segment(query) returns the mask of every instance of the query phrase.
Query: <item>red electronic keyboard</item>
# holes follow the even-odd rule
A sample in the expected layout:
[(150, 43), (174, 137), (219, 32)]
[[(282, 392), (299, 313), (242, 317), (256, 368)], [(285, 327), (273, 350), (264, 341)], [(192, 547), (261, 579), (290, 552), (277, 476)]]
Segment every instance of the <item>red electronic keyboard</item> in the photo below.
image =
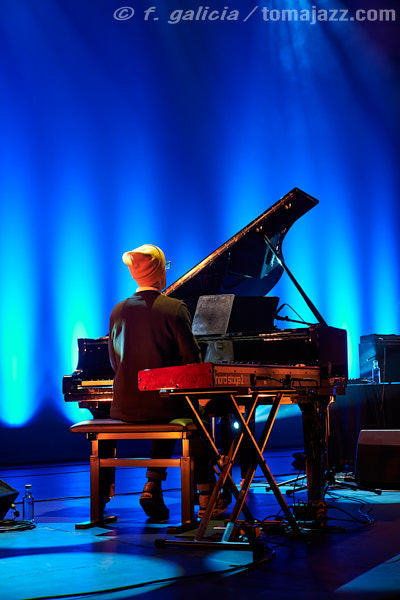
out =
[(299, 398), (310, 397), (314, 393), (331, 396), (345, 393), (346, 379), (342, 377), (336, 377), (325, 380), (321, 379), (320, 367), (315, 366), (293, 365), (263, 365), (207, 362), (201, 363), (153, 369), (140, 371), (138, 375), (138, 386), (141, 391), (158, 390), (164, 390), (173, 392), (196, 391), (201, 392), (238, 390), (243, 394), (251, 394), (258, 391), (273, 393), (282, 392), (286, 395), (293, 395)]

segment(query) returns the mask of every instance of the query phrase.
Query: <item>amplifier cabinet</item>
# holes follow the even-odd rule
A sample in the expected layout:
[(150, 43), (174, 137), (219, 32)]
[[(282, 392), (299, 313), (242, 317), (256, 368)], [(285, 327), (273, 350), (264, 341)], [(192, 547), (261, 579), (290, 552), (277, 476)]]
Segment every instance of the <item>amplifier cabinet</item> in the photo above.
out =
[(360, 365), (360, 378), (371, 379), (372, 373), (372, 365), (374, 360), (377, 360), (380, 368), (381, 380), (382, 383), (400, 382), (400, 336), (396, 335), (384, 335), (373, 334), (360, 337), (359, 351)]

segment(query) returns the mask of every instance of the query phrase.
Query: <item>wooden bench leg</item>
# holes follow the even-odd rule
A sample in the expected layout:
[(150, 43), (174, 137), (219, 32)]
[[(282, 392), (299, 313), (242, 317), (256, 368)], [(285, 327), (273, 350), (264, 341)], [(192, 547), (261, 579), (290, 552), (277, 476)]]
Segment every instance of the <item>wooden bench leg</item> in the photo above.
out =
[(181, 502), (182, 524), (194, 523), (194, 495), (193, 472), (193, 460), (189, 457), (182, 457), (181, 462)]
[(191, 529), (197, 526), (197, 522), (194, 513), (195, 484), (194, 479), (194, 461), (193, 456), (190, 456), (190, 440), (184, 438), (182, 441), (182, 456), (180, 460), (181, 486), (181, 526), (169, 526), (166, 530), (170, 533), (177, 533)]
[(90, 521), (76, 524), (74, 529), (87, 529), (93, 527), (100, 526), (117, 521), (117, 516), (108, 516), (104, 517), (102, 507), (100, 507), (100, 460), (98, 450), (98, 440), (95, 436), (91, 439), (92, 449), (92, 453), (90, 457)]

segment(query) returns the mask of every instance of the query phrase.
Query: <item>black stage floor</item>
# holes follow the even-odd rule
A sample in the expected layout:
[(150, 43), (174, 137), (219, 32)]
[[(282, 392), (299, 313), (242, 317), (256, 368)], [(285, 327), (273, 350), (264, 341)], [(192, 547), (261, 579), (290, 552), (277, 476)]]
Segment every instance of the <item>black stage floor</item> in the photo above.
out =
[[(151, 524), (146, 518), (139, 505), (139, 496), (145, 480), (143, 469), (125, 468), (117, 470), (117, 494), (108, 507), (119, 519), (111, 526), (75, 531), (75, 524), (89, 519), (89, 467), (84, 462), (5, 468), (0, 470), (0, 478), (20, 492), (15, 505), (20, 510), (25, 483), (32, 484), (35, 500), (35, 529), (2, 531), (0, 537), (0, 595), (3, 600), (58, 598), (96, 598), (107, 600), (120, 600), (144, 595), (165, 600), (205, 600), (211, 597), (230, 598), (238, 600), (254, 598), (291, 599), (382, 600), (388, 598), (400, 598), (400, 491), (383, 491), (382, 495), (360, 490), (351, 490), (336, 484), (330, 485), (327, 492), (328, 522), (324, 529), (316, 529), (306, 523), (298, 536), (273, 528), (263, 531), (261, 539), (267, 560), (255, 564), (252, 550), (234, 550), (224, 547), (204, 548), (196, 543), (186, 547), (156, 548), (155, 539), (177, 539), (167, 533), (167, 524)], [(271, 521), (280, 515), (278, 503), (257, 472), (247, 502), (255, 518)], [(278, 481), (286, 481), (298, 474), (292, 465), (295, 449), (267, 452), (267, 463)], [(178, 521), (180, 512), (179, 469), (170, 469), (163, 495), (171, 511), (170, 524)], [(209, 534), (218, 536), (224, 526), (223, 519), (214, 522)], [(305, 501), (304, 492), (295, 491), (295, 502)], [(286, 496), (287, 486), (281, 486), (288, 503), (292, 505), (294, 496)], [(193, 539), (193, 532), (188, 532), (185, 539)], [(239, 483), (239, 474), (234, 471), (234, 479)]]

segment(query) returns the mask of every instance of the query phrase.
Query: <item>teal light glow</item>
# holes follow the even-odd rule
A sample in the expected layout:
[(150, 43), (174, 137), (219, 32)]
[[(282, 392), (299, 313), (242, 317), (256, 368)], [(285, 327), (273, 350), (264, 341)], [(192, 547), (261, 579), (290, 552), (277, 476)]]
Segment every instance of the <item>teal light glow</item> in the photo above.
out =
[[(400, 245), (396, 221), (393, 217), (398, 211), (397, 198), (392, 192), (394, 181), (391, 181), (390, 172), (387, 167), (389, 157), (382, 156), (382, 171), (386, 176), (386, 182), (380, 181), (381, 187), (375, 186), (376, 201), (370, 206), (370, 230), (379, 233), (379, 244), (366, 244), (364, 257), (366, 261), (365, 273), (370, 291), (370, 295), (368, 307), (370, 312), (368, 316), (373, 324), (373, 331), (380, 334), (397, 334), (400, 330), (400, 282), (393, 269), (400, 254)], [(369, 334), (365, 329), (362, 334)]]
[[(19, 426), (29, 420), (40, 407), (40, 399), (35, 397), (35, 383), (28, 378), (37, 351), (36, 340), (37, 335), (36, 318), (38, 307), (37, 251), (36, 247), (37, 241), (30, 226), (32, 215), (30, 203), (32, 196), (28, 187), (29, 164), (23, 146), (23, 133), (13, 120), (11, 111), (9, 125), (13, 140), (5, 151), (0, 153), (0, 196), (2, 200), (0, 207), (0, 271), (1, 275), (0, 314), (1, 347), (0, 358), (0, 421), (9, 426)], [(16, 157), (24, 160), (19, 165)]]
[[(0, 403), (1, 421), (6, 424), (13, 426), (18, 426), (29, 420), (39, 407), (35, 402), (34, 390), (26, 376), (30, 369), (33, 361), (34, 349), (35, 330), (33, 317), (35, 309), (35, 297), (31, 295), (28, 300), (25, 289), (35, 290), (29, 283), (30, 276), (26, 277), (21, 271), (15, 273), (16, 266), (23, 263), (30, 251), (22, 240), (15, 238), (15, 231), (12, 242), (9, 236), (3, 235), (2, 242), (7, 244), (8, 252), (15, 251), (12, 263), (8, 268), (2, 268), (3, 277), (12, 285), (2, 292), (0, 302), (2, 341), (2, 349), (0, 363), (1, 393)], [(18, 250), (13, 244), (20, 241), (21, 245)]]
[[(77, 347), (77, 339), (81, 337), (99, 337), (107, 332), (108, 322), (102, 315), (102, 302), (101, 283), (104, 276), (103, 255), (96, 242), (96, 233), (99, 227), (99, 222), (93, 190), (89, 180), (84, 177), (74, 160), (67, 169), (59, 200), (60, 208), (54, 216), (53, 225), (57, 233), (53, 242), (53, 302), (56, 317), (58, 345), (62, 370), (60, 374), (60, 382), (63, 374), (71, 373), (76, 368), (78, 360)], [(81, 414), (75, 404), (61, 404), (64, 414), (71, 418), (78, 418)]]
[[(152, 585), (146, 585), (153, 579), (157, 581), (177, 579), (183, 576), (183, 568), (173, 561), (153, 556), (141, 556), (108, 551), (109, 547), (100, 539), (88, 542), (86, 548), (78, 539), (77, 548), (68, 549), (70, 535), (64, 535), (62, 548), (67, 547), (66, 551), (45, 552), (39, 548), (34, 554), (6, 557), (1, 561), (0, 572), (3, 582), (2, 587), (4, 598), (43, 597), (44, 581), (47, 595), (57, 596), (62, 594), (67, 580), (69, 580), (69, 593), (73, 596), (83, 596), (100, 595), (106, 588), (111, 595), (113, 588), (120, 599), (143, 596), (167, 585), (167, 583), (159, 583)], [(70, 576), (71, 570), (79, 569), (83, 576), (78, 578)], [(22, 569), (30, 577), (20, 577)], [(134, 560), (134, 568), (131, 567)]]
[[(161, 246), (160, 235), (161, 221), (159, 217), (164, 212), (158, 206), (157, 193), (155, 189), (156, 173), (156, 164), (150, 149), (136, 149), (136, 154), (122, 159), (120, 164), (121, 172), (116, 191), (122, 210), (115, 215), (114, 223), (115, 231), (119, 233), (115, 238), (113, 251), (108, 260), (113, 262), (114, 280), (116, 285), (111, 294), (114, 304), (133, 294), (137, 286), (131, 277), (128, 269), (122, 261), (122, 254), (143, 244), (150, 243)], [(138, 174), (132, 182), (129, 173), (129, 162), (138, 165)]]

